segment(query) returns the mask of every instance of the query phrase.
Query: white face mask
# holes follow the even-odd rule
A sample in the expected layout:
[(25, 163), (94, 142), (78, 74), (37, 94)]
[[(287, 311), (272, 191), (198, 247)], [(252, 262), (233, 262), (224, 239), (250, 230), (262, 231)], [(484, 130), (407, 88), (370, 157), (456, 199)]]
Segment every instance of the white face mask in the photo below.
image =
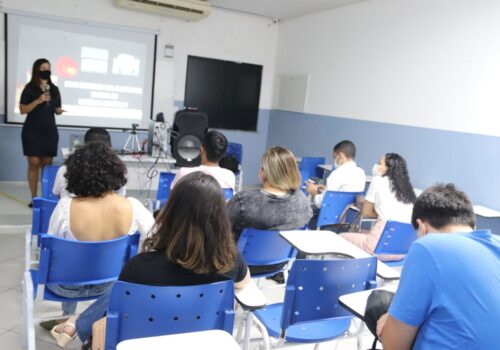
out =
[(334, 169), (338, 169), (341, 165), (342, 164), (339, 164), (336, 160), (334, 163)]
[(380, 176), (382, 175), (379, 169), (379, 165), (376, 163), (375, 163), (372, 168), (372, 176)]

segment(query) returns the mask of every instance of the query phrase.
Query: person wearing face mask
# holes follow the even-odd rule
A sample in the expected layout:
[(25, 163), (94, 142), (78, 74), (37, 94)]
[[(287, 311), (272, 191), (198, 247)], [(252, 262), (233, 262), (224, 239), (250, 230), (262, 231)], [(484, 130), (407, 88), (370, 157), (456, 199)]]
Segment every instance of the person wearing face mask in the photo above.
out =
[(424, 191), (418, 198), (414, 205), (411, 221), (420, 238), (412, 245), (408, 253), (397, 291), (387, 313), (380, 317), (377, 323), (377, 334), (383, 345), (384, 350), (435, 349), (496, 349), (500, 341), (500, 304), (499, 300), (500, 280), (500, 238), (487, 230), (474, 231), (475, 223), (475, 216), (472, 205), (465, 193), (459, 190), (452, 184), (438, 184)]
[[(387, 220), (410, 223), (413, 204), (416, 200), (416, 196), (409, 178), (406, 162), (399, 154), (393, 153), (387, 153), (382, 157), (377, 165), (373, 167), (374, 176), (365, 197), (362, 210), (362, 216), (365, 218), (377, 219), (369, 233), (359, 233), (351, 232), (343, 233), (340, 235), (370, 254), (374, 254), (373, 253)], [(403, 257), (399, 255), (387, 255), (382, 258), (387, 261), (399, 260)]]
[[(59, 138), (55, 120), (55, 114), (61, 114), (65, 111), (61, 108), (61, 97), (58, 87), (52, 83), (51, 79), (50, 62), (44, 58), (39, 58), (33, 64), (31, 78), (30, 82), (26, 85), (22, 92), (19, 105), (21, 114), (27, 114), (22, 130), (22, 135), (23, 154), (27, 157), (28, 163), (28, 181), (32, 198), (37, 195), (37, 188), (39, 172), (43, 169), (44, 166), (52, 164), (53, 157), (57, 155), (58, 140)], [(28, 205), (32, 207), (32, 202)]]
[(305, 182), (306, 186), (305, 190), (313, 197), (314, 203), (317, 208), (321, 208), (321, 203), (323, 199), (324, 192), (329, 191), (352, 192), (363, 192), (365, 187), (366, 179), (365, 173), (363, 169), (357, 166), (356, 161), (355, 163), (356, 150), (354, 143), (348, 140), (344, 140), (335, 145), (333, 151), (334, 164), (335, 170), (331, 172), (326, 181), (326, 186), (319, 184), (315, 184), (309, 181)]

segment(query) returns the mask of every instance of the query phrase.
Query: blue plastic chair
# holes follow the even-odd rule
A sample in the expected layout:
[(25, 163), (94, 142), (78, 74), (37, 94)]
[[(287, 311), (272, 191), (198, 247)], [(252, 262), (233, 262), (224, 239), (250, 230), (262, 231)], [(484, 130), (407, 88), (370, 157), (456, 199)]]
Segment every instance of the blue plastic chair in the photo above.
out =
[(303, 182), (312, 177), (316, 177), (323, 178), (322, 170), (317, 166), (321, 164), (325, 164), (325, 157), (303, 157), (299, 163), (299, 170), (301, 174), (302, 182)]
[[(240, 253), (248, 266), (263, 266), (279, 264), (288, 262), (297, 255), (297, 250), (279, 235), (279, 231), (269, 230), (261, 230), (253, 228), (245, 228), (240, 235), (237, 245)], [(252, 274), (252, 278), (260, 278), (274, 275), (284, 270), (285, 265), (275, 271), (259, 274)]]
[(55, 179), (58, 169), (61, 167), (58, 165), (48, 165), (43, 168), (41, 184), (42, 198), (53, 200), (57, 200), (60, 198), (56, 195), (52, 191), (54, 184)]
[[(70, 285), (80, 285), (97, 284), (116, 281), (123, 266), (129, 259), (137, 254), (139, 239), (139, 234), (126, 235), (113, 240), (94, 242), (73, 241), (45, 234), (41, 234), (40, 239), (40, 256), (38, 268), (25, 271), (23, 282), (23, 304), (25, 345), (33, 337), (35, 321), (34, 316), (34, 300), (37, 296), (37, 285), (57, 284)], [(100, 296), (77, 298), (65, 298), (51, 292), (48, 288), (44, 288), (43, 300), (63, 302), (75, 302), (95, 299)]]
[(356, 196), (362, 194), (362, 192), (349, 192), (327, 191), (324, 195), (318, 215), (316, 225), (317, 229), (324, 225), (336, 224), (339, 223), (340, 217), (342, 213), (347, 206), (356, 202)]
[(203, 285), (183, 286), (150, 286), (118, 281), (113, 286), (107, 313), (105, 349), (114, 350), (119, 342), (129, 339), (217, 329), (232, 333), (234, 324), (234, 288), (232, 280)]
[[(229, 142), (225, 153), (226, 156), (231, 156), (235, 158), (241, 166), (242, 163), (243, 149), (243, 148), (242, 144), (231, 142)], [(237, 175), (239, 174), (239, 170), (236, 174)]]
[[(394, 221), (387, 221), (373, 254), (377, 256), (384, 255), (406, 255), (411, 245), (418, 237), (415, 230), (411, 224)], [(404, 264), (404, 259), (397, 261), (386, 261), (384, 263), (390, 266), (400, 266)]]
[(234, 193), (233, 189), (229, 188), (223, 188), (224, 196), (226, 200), (227, 201), (231, 199), (233, 197)]
[(348, 331), (351, 323), (352, 314), (339, 305), (339, 296), (346, 294), (376, 288), (376, 275), (377, 261), (375, 257), (370, 257), (359, 259), (337, 260), (295, 260), (287, 282), (284, 302), (270, 305), (253, 313), (264, 327), (263, 335), (265, 348), (270, 349), (269, 335), (282, 341), (305, 343), (318, 343), (331, 340), (337, 337), (342, 336)]
[(157, 195), (156, 200), (157, 198), (157, 205), (155, 209), (158, 209), (164, 206), (167, 200), (171, 190), (170, 188), (173, 180), (175, 177), (175, 173), (161, 172), (159, 175), (159, 181)]
[(45, 198), (35, 197), (33, 199), (32, 222), (32, 226), (31, 231), (32, 235), (38, 235), (43, 233), (47, 233), (50, 218), (58, 202), (58, 201), (46, 199)]

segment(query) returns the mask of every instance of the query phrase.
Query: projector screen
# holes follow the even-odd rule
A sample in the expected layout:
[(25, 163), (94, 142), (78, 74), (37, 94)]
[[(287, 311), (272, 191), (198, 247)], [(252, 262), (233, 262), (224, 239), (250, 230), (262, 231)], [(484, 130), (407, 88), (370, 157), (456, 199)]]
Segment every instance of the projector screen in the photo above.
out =
[(7, 23), (7, 68), (6, 95), (7, 123), (23, 123), (26, 116), (19, 113), (19, 101), (23, 88), (30, 79), (33, 62), (39, 58), (46, 58), (51, 62), (52, 80), (60, 89), (63, 109), (67, 111), (55, 119), (58, 126), (72, 126), (118, 128), (130, 128), (133, 123), (139, 124), (139, 128), (147, 128), (151, 116), (156, 35), (150, 32), (143, 32), (131, 29), (121, 29), (87, 23), (35, 17), (18, 14), (8, 14), (6, 19)]

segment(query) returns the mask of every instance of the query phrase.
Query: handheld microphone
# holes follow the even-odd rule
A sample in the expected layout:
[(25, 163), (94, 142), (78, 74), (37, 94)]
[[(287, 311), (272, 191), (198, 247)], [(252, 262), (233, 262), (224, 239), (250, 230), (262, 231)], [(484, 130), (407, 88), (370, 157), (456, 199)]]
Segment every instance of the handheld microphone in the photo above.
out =
[[(45, 84), (44, 89), (44, 93), (46, 94), (50, 94), (50, 86), (49, 84)], [(46, 107), (49, 107), (50, 105), (50, 100), (46, 101)]]

